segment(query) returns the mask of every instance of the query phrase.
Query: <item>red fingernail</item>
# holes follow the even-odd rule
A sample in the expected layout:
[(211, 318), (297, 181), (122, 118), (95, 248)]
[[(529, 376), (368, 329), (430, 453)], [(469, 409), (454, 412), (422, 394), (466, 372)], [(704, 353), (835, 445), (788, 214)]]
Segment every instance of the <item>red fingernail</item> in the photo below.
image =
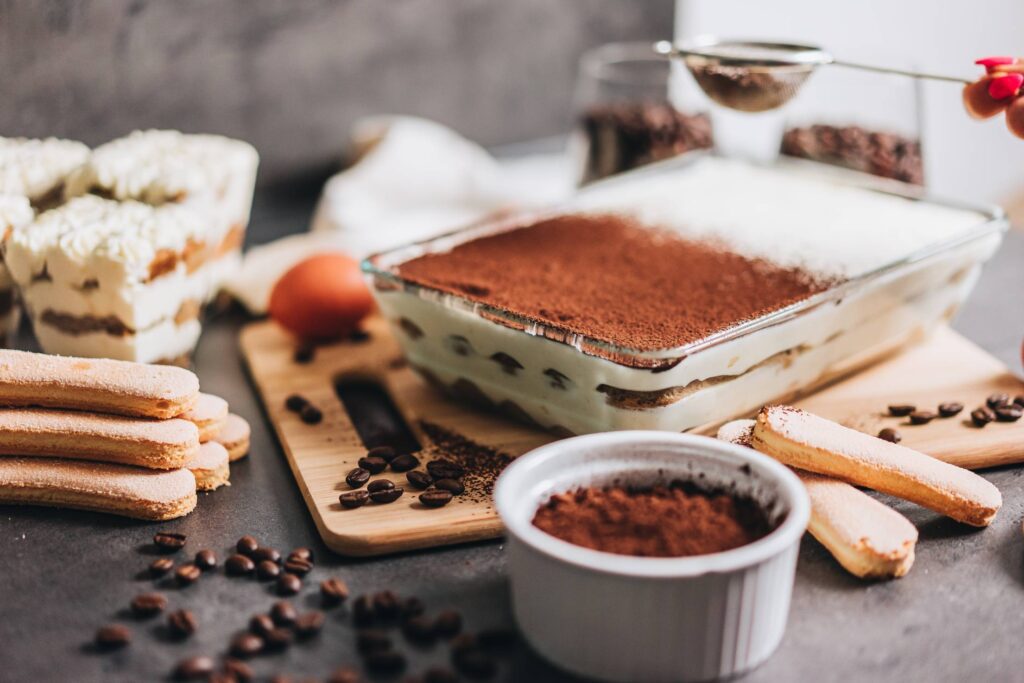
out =
[(992, 56), (975, 60), (975, 64), (983, 66), (987, 69), (996, 66), (1012, 64), (1016, 63), (1016, 58), (1008, 56)]
[(988, 93), (993, 99), (1000, 100), (1014, 96), (1024, 82), (1024, 74), (1013, 73), (996, 77), (990, 80), (988, 87)]

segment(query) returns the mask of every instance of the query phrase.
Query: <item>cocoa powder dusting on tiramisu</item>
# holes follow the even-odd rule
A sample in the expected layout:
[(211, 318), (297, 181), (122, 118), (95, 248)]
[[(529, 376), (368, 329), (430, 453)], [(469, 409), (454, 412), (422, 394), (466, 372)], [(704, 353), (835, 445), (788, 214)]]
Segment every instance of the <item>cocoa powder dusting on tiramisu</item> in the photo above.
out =
[(398, 266), (399, 275), (412, 282), (495, 306), (560, 329), (624, 347), (645, 350), (666, 349), (697, 341), (723, 330), (787, 306), (826, 289), (832, 283), (796, 268), (784, 268), (764, 260), (750, 258), (711, 243), (684, 239), (666, 231), (650, 229), (624, 217), (608, 215), (564, 215), (464, 243), (448, 252), (421, 256)]

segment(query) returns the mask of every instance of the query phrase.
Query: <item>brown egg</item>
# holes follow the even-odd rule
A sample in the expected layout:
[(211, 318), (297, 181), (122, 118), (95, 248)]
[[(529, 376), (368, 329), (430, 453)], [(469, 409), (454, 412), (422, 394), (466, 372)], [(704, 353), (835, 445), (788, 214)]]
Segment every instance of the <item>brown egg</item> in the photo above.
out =
[(968, 114), (973, 118), (981, 120), (990, 118), (1000, 113), (1010, 103), (1009, 99), (998, 100), (991, 97), (988, 90), (990, 77), (984, 76), (975, 82), (967, 85), (963, 88), (963, 102)]
[(326, 253), (311, 257), (295, 265), (279, 279), (272, 291), (269, 306), (270, 317), (283, 327), (302, 339), (313, 341), (324, 341), (346, 336), (354, 332), (360, 321), (373, 310), (373, 299), (360, 271), (359, 262), (342, 253)]
[(1013, 134), (1019, 138), (1024, 138), (1024, 96), (1015, 99), (1006, 110), (1006, 124), (1008, 128)]

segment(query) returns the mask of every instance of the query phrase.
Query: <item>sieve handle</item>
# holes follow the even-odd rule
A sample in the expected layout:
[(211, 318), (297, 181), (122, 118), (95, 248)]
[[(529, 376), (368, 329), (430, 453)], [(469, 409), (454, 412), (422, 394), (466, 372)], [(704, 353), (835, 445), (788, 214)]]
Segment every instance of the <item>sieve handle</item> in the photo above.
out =
[(932, 80), (955, 83), (963, 85), (970, 84), (974, 82), (973, 80), (953, 76), (888, 67), (853, 62), (841, 60), (832, 60), (831, 64), (844, 67), (868, 71)]

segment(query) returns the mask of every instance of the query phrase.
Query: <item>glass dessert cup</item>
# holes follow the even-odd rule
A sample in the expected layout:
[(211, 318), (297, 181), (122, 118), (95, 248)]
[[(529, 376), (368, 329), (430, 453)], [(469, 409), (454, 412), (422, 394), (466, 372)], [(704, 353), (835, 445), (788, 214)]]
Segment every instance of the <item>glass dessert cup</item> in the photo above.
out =
[[(806, 299), (678, 347), (652, 351), (616, 346), (517, 314), (509, 310), (417, 284), (399, 276), (397, 266), (420, 255), (440, 253), (476, 238), (506, 232), (549, 214), (519, 215), (371, 256), (362, 264), (382, 313), (394, 325), (395, 335), (412, 367), (432, 383), (480, 408), (493, 408), (562, 435), (626, 429), (688, 430), (707, 429), (733, 418), (749, 414), (768, 402), (786, 400), (864, 367), (921, 338), (954, 315), (975, 284), (982, 263), (998, 248), (1007, 225), (999, 209), (973, 207), (921, 197), (906, 185), (807, 162), (784, 161), (774, 167), (811, 170), (844, 186), (892, 195), (977, 216), (976, 224), (952, 237), (844, 281)], [(651, 166), (589, 187), (554, 214), (579, 210), (580, 202), (629, 183), (687, 172), (691, 163), (708, 155), (700, 153)]]

